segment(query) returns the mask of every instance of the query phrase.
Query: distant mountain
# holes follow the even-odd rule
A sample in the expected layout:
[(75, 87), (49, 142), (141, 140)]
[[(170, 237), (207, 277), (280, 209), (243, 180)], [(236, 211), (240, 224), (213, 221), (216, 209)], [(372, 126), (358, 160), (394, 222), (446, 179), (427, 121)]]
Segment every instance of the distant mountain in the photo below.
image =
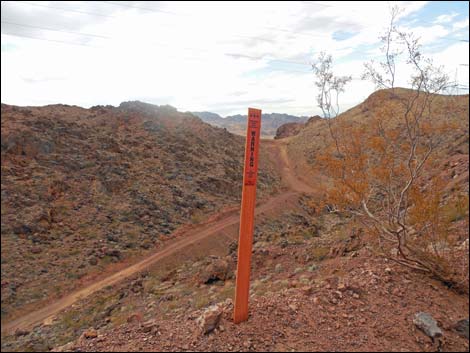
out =
[(219, 115), (215, 113), (209, 112), (192, 112), (193, 115), (195, 115), (205, 122), (220, 127), (223, 122), (224, 118), (223, 118)]
[[(217, 114), (210, 112), (191, 112), (205, 122), (218, 127), (222, 127), (235, 134), (244, 135), (246, 131), (246, 123), (247, 115), (239, 115), (228, 116), (224, 118)], [(277, 129), (282, 125), (289, 123), (305, 123), (309, 117), (300, 117), (287, 114), (273, 113), (262, 115), (261, 134), (265, 137), (274, 137)]]

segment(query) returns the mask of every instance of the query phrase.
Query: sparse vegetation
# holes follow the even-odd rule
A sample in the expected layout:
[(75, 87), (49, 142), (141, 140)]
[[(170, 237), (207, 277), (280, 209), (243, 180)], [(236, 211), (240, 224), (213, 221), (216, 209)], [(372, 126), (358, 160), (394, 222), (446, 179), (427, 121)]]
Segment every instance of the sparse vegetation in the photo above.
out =
[(314, 246), (311, 251), (311, 254), (314, 260), (317, 261), (321, 261), (325, 259), (328, 255), (330, 250), (331, 249), (327, 247), (315, 246)]
[[(443, 198), (444, 184), (432, 169), (433, 159), (443, 147), (443, 137), (452, 127), (451, 119), (432, 120), (432, 114), (439, 99), (438, 94), (449, 88), (449, 79), (442, 70), (421, 54), (419, 42), (412, 34), (400, 32), (394, 22), (399, 10), (393, 8), (389, 29), (382, 38), (385, 59), (377, 68), (373, 63), (367, 64), (364, 77), (372, 80), (380, 88), (389, 90), (380, 92), (385, 99), (377, 114), (366, 124), (348, 121), (338, 116), (338, 97), (349, 79), (333, 76), (330, 56), (321, 55), (316, 68), (317, 85), (321, 90), (317, 101), (327, 117), (330, 136), (323, 153), (317, 160), (331, 179), (322, 208), (327, 207), (330, 211), (348, 213), (360, 218), (369, 231), (379, 236), (379, 245), (387, 257), (400, 264), (433, 275), (454, 288), (468, 290), (468, 285), (462, 279), (462, 274), (455, 271), (447, 253), (442, 251), (436, 244), (450, 241), (447, 235), (448, 225), (443, 216)], [(402, 63), (406, 62), (413, 72), (411, 79), (412, 90), (403, 95), (395, 86), (397, 62), (403, 56)], [(445, 118), (452, 115), (452, 106), (446, 106)], [(390, 253), (390, 244), (397, 250)]]
[[(180, 113), (176, 110), (138, 102), (127, 102), (118, 107), (96, 107), (85, 109), (74, 106), (56, 105), (29, 109), (2, 104), (2, 281), (19, 283), (14, 292), (7, 287), (2, 288), (2, 305), (10, 311), (22, 308), (34, 298), (43, 298), (44, 292), (55, 295), (54, 285), (60, 284), (64, 293), (70, 291), (79, 279), (101, 273), (127, 259), (136, 258), (157, 249), (180, 225), (203, 222), (212, 214), (239, 201), (240, 188), (233, 180), (242, 173), (243, 139), (221, 129), (207, 125), (191, 114)], [(260, 168), (259, 195), (268, 195), (280, 180), (266, 157)], [(53, 143), (53, 152), (45, 147)]]
[[(114, 101), (124, 94), (159, 101), (168, 99), (188, 109), (210, 107), (228, 115), (252, 105), (263, 110), (253, 233), (248, 290), (248, 321), (234, 324), (237, 275), (238, 255), (245, 249), (236, 241), (249, 236), (239, 224), (242, 181), (253, 176), (243, 165), (243, 151), (249, 152), (244, 163), (257, 166), (254, 134), (245, 139), (247, 116), (238, 115), (223, 119), (213, 113), (183, 113), (168, 105), (158, 106), (137, 101), (88, 108), (59, 104), (23, 107), (1, 104), (1, 285), (2, 351), (267, 351), (468, 351), (469, 265), (469, 94), (460, 95), (464, 64), (457, 67), (468, 30), (468, 2), (411, 2), (403, 12), (393, 6), (389, 21), (384, 21), (389, 5), (300, 2), (251, 6), (236, 39), (230, 37), (243, 4), (191, 6), (191, 13), (170, 2), (106, 2), (53, 5), (2, 2), (2, 75), (2, 84), (14, 82), (2, 97), (11, 102), (41, 102), (71, 98), (86, 105), (103, 98)], [(151, 26), (177, 24), (165, 43), (153, 42)], [(312, 66), (304, 62), (325, 42), (340, 64), (341, 76), (333, 65), (333, 56), (322, 51)], [(382, 59), (365, 63), (361, 82), (359, 60), (375, 59), (381, 49)], [(378, 42), (372, 30), (384, 24), (388, 27)], [(323, 114), (309, 117), (272, 113), (285, 108), (294, 114)], [(411, 31), (423, 34), (424, 51)], [(325, 40), (310, 42), (318, 28)], [(60, 51), (63, 44), (78, 44), (83, 47)], [(427, 53), (446, 66), (437, 66), (423, 54)], [(317, 109), (312, 104), (311, 88), (316, 89)], [(357, 105), (342, 112), (343, 103)]]

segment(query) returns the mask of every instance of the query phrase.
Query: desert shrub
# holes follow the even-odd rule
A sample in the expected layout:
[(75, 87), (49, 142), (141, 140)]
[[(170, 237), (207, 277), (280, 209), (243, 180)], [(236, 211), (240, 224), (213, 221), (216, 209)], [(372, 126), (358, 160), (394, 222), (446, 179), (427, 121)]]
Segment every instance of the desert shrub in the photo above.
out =
[[(456, 270), (455, 261), (462, 256), (455, 237), (449, 234), (450, 222), (469, 216), (462, 202), (454, 209), (444, 205), (444, 181), (437, 176), (435, 158), (444, 154), (444, 135), (454, 127), (447, 119), (453, 112), (451, 104), (443, 108), (445, 119), (435, 120), (432, 113), (436, 108), (439, 95), (449, 87), (449, 77), (421, 54), (419, 42), (412, 34), (400, 32), (394, 24), (399, 12), (394, 8), (389, 28), (382, 38), (384, 59), (378, 67), (372, 63), (366, 64), (365, 78), (372, 80), (378, 88), (387, 89), (376, 93), (369, 103), (377, 113), (366, 122), (345, 120), (338, 116), (338, 97), (349, 80), (347, 77), (338, 77), (333, 74), (331, 56), (321, 55), (314, 69), (320, 91), (318, 103), (327, 118), (329, 133), (322, 152), (317, 159), (317, 164), (330, 178), (322, 205), (316, 207), (344, 214), (350, 214), (360, 219), (369, 232), (379, 239), (378, 246), (387, 257), (404, 266), (432, 275), (451, 287), (465, 291), (469, 290), (463, 271)], [(401, 56), (412, 72), (410, 90), (395, 89), (396, 64)], [(467, 276), (468, 280), (468, 256), (467, 252)]]
[(205, 307), (209, 305), (210, 303), (210, 298), (204, 293), (198, 293), (198, 295), (195, 300), (193, 304), (194, 308), (196, 309), (200, 309)]
[(449, 222), (455, 222), (459, 221), (464, 220), (468, 217), (469, 207), (469, 194), (465, 195), (459, 195), (456, 200), (451, 201), (445, 205), (443, 211)]
[(314, 246), (311, 250), (311, 253), (313, 260), (317, 261), (321, 261), (325, 259), (328, 256), (330, 249), (329, 247)]

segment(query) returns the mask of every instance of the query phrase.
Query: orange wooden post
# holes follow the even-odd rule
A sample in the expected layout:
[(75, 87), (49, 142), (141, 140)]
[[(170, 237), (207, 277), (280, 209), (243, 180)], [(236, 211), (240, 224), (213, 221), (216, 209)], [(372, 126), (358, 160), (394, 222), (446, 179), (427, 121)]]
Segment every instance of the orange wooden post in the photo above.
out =
[(256, 198), (256, 186), (258, 166), (258, 156), (261, 122), (261, 110), (249, 108), (247, 122), (247, 134), (245, 148), (245, 154), (242, 197), (241, 204), (240, 223), (236, 285), (234, 311), (234, 322), (239, 323), (248, 319), (248, 305), (250, 281), (251, 258), (253, 238), (254, 218), (254, 213)]

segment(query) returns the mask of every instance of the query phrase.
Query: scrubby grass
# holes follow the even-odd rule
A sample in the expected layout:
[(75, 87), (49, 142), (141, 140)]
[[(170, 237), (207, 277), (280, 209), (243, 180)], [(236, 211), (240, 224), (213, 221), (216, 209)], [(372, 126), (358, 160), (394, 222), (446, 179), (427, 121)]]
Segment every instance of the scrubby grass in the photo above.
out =
[(198, 310), (207, 306), (211, 303), (210, 299), (206, 293), (198, 293), (195, 297), (195, 299), (193, 303), (193, 307)]
[(469, 195), (459, 196), (455, 201), (443, 206), (443, 212), (446, 218), (450, 222), (456, 222), (465, 219), (469, 214)]
[(224, 287), (223, 287), (221, 291), (218, 295), (218, 296), (221, 302), (229, 298), (234, 298), (235, 288), (233, 283), (228, 284), (226, 283)]
[(320, 261), (324, 260), (328, 256), (330, 249), (327, 247), (317, 246), (313, 246), (311, 250), (311, 254), (314, 260), (316, 261)]

